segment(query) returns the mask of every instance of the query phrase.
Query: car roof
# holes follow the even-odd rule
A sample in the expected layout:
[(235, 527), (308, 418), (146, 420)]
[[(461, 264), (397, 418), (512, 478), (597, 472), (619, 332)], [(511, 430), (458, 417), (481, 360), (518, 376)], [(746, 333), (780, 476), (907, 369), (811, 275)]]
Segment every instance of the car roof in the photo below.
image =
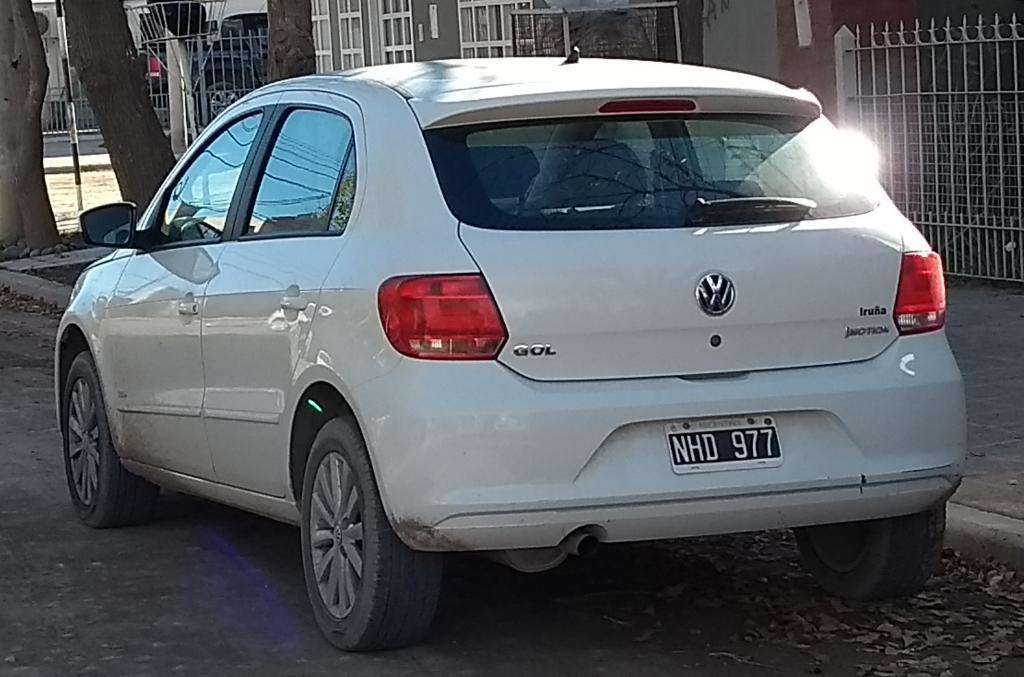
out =
[(697, 100), (701, 110), (791, 113), (817, 117), (821, 111), (820, 105), (811, 93), (752, 75), (705, 67), (672, 63), (621, 59), (581, 58), (575, 63), (566, 63), (563, 58), (535, 57), (439, 60), (374, 66), (318, 77), (324, 87), (345, 89), (345, 83), (362, 83), (390, 88), (400, 94), (409, 102), (424, 128), (493, 120), (596, 113), (600, 103), (613, 99), (656, 97), (683, 97)]
[(439, 101), (474, 99), (494, 88), (514, 88), (524, 94), (535, 94), (550, 91), (578, 91), (592, 89), (630, 89), (647, 86), (672, 85), (682, 88), (702, 88), (711, 87), (740, 90), (752, 93), (792, 94), (793, 90), (771, 80), (736, 72), (699, 66), (662, 62), (620, 59), (582, 58), (576, 63), (567, 64), (563, 58), (537, 57), (508, 57), (502, 58), (456, 59), (372, 66), (342, 73), (346, 78), (379, 81), (411, 98)]

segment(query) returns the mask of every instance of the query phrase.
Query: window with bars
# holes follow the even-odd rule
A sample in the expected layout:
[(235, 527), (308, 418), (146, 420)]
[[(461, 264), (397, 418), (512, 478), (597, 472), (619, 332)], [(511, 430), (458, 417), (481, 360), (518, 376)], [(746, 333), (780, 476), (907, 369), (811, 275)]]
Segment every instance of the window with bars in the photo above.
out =
[(385, 63), (411, 62), (415, 59), (411, 6), (411, 0), (380, 0), (380, 24), (382, 51)]
[(532, 0), (459, 0), (460, 30), (460, 39), (463, 58), (512, 56), (512, 19), (511, 12), (515, 9), (532, 9)]
[(339, 58), (338, 68), (344, 70), (363, 67), (365, 64), (364, 57), (362, 27), (362, 18), (360, 0), (338, 0)]
[(312, 0), (311, 8), (312, 14), (312, 25), (315, 49), (316, 67), (317, 72), (330, 72), (335, 69), (333, 55), (331, 33), (331, 24), (328, 0)]

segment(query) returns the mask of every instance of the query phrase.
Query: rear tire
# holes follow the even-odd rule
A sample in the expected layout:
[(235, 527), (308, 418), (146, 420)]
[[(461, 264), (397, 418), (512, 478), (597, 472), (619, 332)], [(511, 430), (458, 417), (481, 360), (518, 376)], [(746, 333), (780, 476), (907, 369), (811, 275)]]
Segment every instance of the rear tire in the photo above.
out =
[(938, 567), (945, 529), (945, 500), (939, 505), (920, 513), (892, 518), (799, 528), (794, 530), (804, 566), (828, 593), (851, 600), (862, 601), (908, 596), (919, 592)]
[(441, 587), (443, 555), (414, 551), (405, 546), (395, 534), (384, 511), (363, 438), (352, 417), (339, 417), (326, 423), (315, 438), (305, 468), (302, 495), (301, 547), (307, 592), (320, 630), (333, 645), (348, 652), (397, 648), (416, 643), (426, 636), (434, 616)]
[(74, 358), (67, 374), (61, 404), (64, 462), (71, 500), (79, 519), (91, 527), (102, 528), (142, 524), (151, 521), (154, 516), (159, 493), (158, 487), (129, 472), (123, 467), (111, 441), (104, 399), (94, 361), (88, 352), (82, 352)]

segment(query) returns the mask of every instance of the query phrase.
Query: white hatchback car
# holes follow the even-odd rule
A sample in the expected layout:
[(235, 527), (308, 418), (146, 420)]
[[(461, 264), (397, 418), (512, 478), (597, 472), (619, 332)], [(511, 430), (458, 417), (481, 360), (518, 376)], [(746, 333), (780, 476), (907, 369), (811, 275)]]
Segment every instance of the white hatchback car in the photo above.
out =
[(300, 525), (304, 572), (315, 617), (329, 640), (346, 650), (400, 646), (425, 636), (439, 596), (443, 551), (480, 551), (523, 571), (541, 571), (599, 544), (794, 527), (803, 559), (826, 591), (862, 600), (920, 589), (935, 566), (942, 540), (945, 502), (959, 483), (966, 442), (962, 380), (944, 335), (945, 295), (941, 264), (917, 230), (899, 213), (808, 93), (750, 76), (697, 67), (582, 58), (577, 64), (549, 58), (399, 64), (286, 81), (255, 91), (218, 118), (185, 154), (141, 217), (127, 203), (100, 207), (80, 217), (87, 240), (119, 248), (83, 273), (58, 331), (56, 386), (70, 494), (79, 517), (98, 528), (150, 520), (160, 485)]

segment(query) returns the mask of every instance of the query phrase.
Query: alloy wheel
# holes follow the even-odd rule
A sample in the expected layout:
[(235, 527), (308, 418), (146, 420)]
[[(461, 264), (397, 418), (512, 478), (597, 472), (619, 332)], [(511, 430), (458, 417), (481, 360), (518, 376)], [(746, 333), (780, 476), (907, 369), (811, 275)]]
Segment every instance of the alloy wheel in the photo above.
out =
[(67, 422), (68, 434), (68, 450), (73, 482), (79, 501), (86, 506), (90, 506), (94, 503), (98, 487), (100, 462), (99, 433), (95, 399), (90, 386), (85, 379), (79, 379), (72, 385)]
[(354, 607), (362, 579), (364, 546), (363, 537), (362, 502), (354, 471), (340, 453), (332, 451), (326, 454), (318, 466), (313, 484), (309, 520), (309, 531), (313, 570), (320, 597), (328, 612), (337, 619), (346, 617)]

